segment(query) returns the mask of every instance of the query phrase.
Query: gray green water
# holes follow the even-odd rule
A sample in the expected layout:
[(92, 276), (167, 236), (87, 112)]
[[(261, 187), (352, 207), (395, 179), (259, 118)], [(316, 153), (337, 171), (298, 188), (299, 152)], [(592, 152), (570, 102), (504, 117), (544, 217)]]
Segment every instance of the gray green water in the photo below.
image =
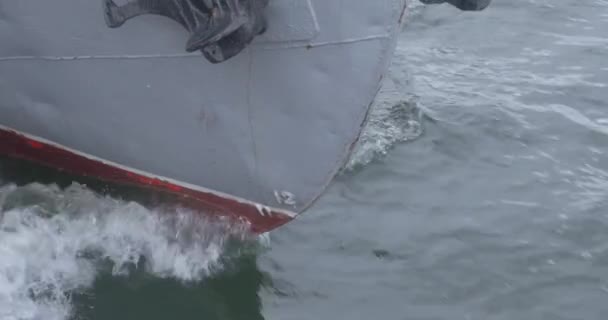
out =
[[(186, 211), (166, 216), (161, 208), (151, 210), (113, 196), (103, 196), (69, 179), (2, 160), (0, 168), (3, 186), (0, 190), (0, 319), (420, 319), (606, 319), (608, 311), (608, 0), (494, 0), (492, 7), (481, 13), (461, 13), (447, 6), (411, 6), (390, 74), (362, 141), (348, 167), (314, 208), (292, 223), (261, 238), (241, 240), (221, 234)], [(42, 183), (22, 185), (34, 179)]]

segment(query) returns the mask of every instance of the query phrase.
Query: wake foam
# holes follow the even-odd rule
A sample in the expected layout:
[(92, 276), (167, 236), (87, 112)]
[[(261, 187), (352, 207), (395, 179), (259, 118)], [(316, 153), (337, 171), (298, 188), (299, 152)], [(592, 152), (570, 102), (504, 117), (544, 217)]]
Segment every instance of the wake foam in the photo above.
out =
[(414, 140), (421, 136), (424, 131), (423, 121), (428, 118), (428, 114), (418, 102), (417, 97), (413, 95), (412, 78), (408, 71), (409, 62), (404, 48), (398, 46), (393, 57), (392, 65), (370, 110), (367, 122), (348, 162), (343, 171), (350, 172), (358, 168), (363, 167), (376, 159), (384, 156), (397, 144)]
[[(16, 319), (67, 319), (71, 313), (70, 294), (78, 290), (90, 288), (99, 272), (110, 272), (114, 275), (126, 275), (133, 270), (144, 270), (158, 277), (173, 278), (182, 281), (198, 281), (222, 269), (222, 257), (228, 240), (237, 237), (242, 240), (250, 239), (242, 227), (223, 227), (205, 220), (202, 215), (184, 210), (167, 214), (147, 209), (133, 202), (126, 202), (100, 196), (81, 185), (74, 184), (64, 190), (52, 185), (31, 184), (23, 187), (8, 185), (0, 188), (0, 320)], [(102, 266), (109, 266), (109, 270), (103, 270)]]

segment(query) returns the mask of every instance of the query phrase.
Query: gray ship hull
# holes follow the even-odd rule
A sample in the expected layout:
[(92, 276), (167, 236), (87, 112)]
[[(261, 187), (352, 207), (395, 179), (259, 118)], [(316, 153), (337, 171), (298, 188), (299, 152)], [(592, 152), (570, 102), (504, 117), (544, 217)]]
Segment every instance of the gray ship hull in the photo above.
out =
[(35, 161), (57, 168), (110, 181), (142, 185), (180, 194), (214, 212), (246, 220), (256, 232), (264, 232), (283, 224), (308, 208), (323, 191), (346, 161), (361, 129), (392, 56), (405, 5), (404, 0), (350, 0), (347, 7), (342, 0), (274, 0), (268, 7), (268, 31), (237, 56), (220, 64), (211, 64), (198, 53), (184, 53), (187, 34), (176, 22), (157, 16), (140, 17), (117, 29), (109, 29), (104, 22), (100, 0), (0, 0), (0, 153)]

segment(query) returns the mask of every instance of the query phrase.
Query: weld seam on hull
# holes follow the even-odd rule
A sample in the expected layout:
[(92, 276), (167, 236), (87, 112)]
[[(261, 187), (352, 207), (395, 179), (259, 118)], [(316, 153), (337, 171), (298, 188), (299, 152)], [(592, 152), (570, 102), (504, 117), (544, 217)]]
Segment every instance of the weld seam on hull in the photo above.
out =
[[(126, 60), (149, 59), (168, 59), (191, 58), (201, 58), (201, 55), (196, 53), (178, 53), (176, 54), (157, 54), (135, 55), (90, 55), (68, 56), (14, 56), (0, 57), (0, 62), (21, 61), (26, 61), (30, 60), (39, 61), (62, 61), (85, 60)], [(364, 37), (360, 38), (346, 39), (339, 41), (334, 41), (310, 43), (285, 44), (274, 46), (264, 46), (260, 49), (267, 50), (296, 49), (301, 48), (315, 48), (339, 45), (352, 44), (369, 41), (386, 39), (390, 38), (389, 35), (374, 35), (372, 36)]]

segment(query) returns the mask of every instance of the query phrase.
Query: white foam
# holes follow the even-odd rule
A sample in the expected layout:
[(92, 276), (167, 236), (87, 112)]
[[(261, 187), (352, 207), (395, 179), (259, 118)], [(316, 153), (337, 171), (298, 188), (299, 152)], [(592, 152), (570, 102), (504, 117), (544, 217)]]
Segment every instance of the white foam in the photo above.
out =
[(71, 313), (70, 293), (78, 289), (90, 287), (99, 271), (100, 261), (111, 261), (113, 266), (112, 274), (125, 274), (136, 265), (159, 277), (169, 277), (184, 281), (198, 281), (221, 267), (220, 258), (229, 233), (205, 221), (202, 216), (184, 210), (167, 214), (151, 211), (137, 204), (101, 197), (78, 184), (61, 191), (58, 187), (33, 184), (25, 187), (7, 186), (0, 188), (0, 319), (67, 319)]
[(407, 61), (401, 49), (397, 49), (393, 62), (393, 66), (384, 80), (380, 91), (370, 111), (366, 125), (348, 163), (345, 167), (346, 172), (364, 166), (378, 158), (386, 155), (396, 144), (416, 139), (423, 134), (423, 118), (428, 113), (422, 111), (413, 95), (408, 93), (413, 91), (410, 85), (411, 78), (407, 71)]

